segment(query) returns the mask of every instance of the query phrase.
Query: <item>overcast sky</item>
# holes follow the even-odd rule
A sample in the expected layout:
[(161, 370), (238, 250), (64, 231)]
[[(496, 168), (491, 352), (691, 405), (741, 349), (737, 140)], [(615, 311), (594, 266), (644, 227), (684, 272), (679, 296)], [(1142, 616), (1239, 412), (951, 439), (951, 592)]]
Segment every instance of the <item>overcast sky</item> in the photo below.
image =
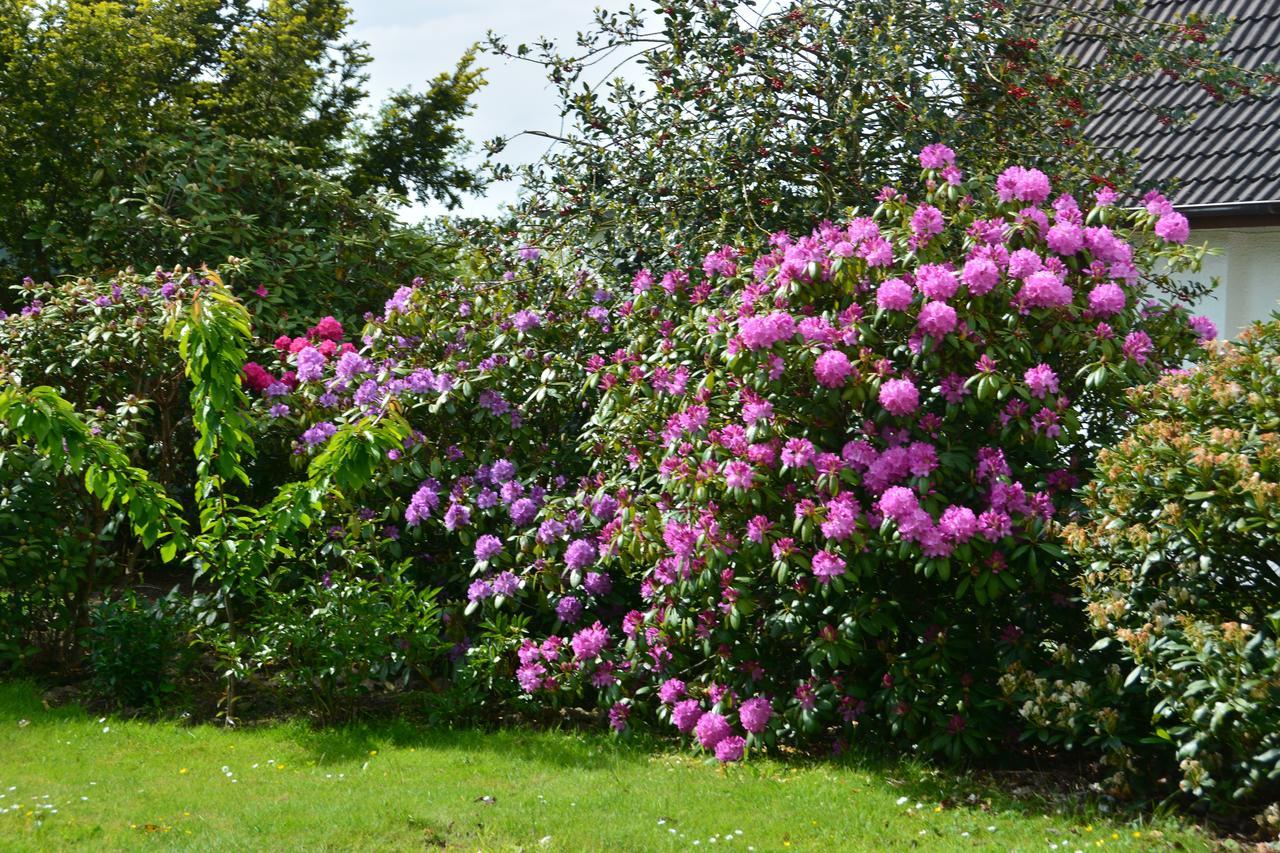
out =
[[(379, 102), (389, 90), (410, 86), (420, 89), (428, 79), (452, 68), (467, 46), (483, 39), (490, 29), (503, 36), (511, 47), (544, 35), (553, 38), (571, 52), (577, 32), (588, 28), (595, 8), (625, 9), (625, 0), (368, 0), (350, 0), (356, 17), (352, 35), (369, 43), (373, 61), (368, 69), (373, 102)], [(508, 63), (490, 55), (481, 57), (489, 84), (477, 95), (475, 113), (464, 126), (468, 137), (476, 143), (528, 129), (555, 131), (561, 127), (554, 92), (538, 67), (525, 63)], [(495, 212), (501, 204), (515, 200), (515, 186), (511, 182), (494, 186), (485, 197), (467, 201), (464, 212), (479, 215)], [(508, 162), (531, 162), (546, 150), (548, 141), (525, 137), (512, 143), (502, 157)], [(405, 218), (415, 218), (431, 210), (415, 209)]]

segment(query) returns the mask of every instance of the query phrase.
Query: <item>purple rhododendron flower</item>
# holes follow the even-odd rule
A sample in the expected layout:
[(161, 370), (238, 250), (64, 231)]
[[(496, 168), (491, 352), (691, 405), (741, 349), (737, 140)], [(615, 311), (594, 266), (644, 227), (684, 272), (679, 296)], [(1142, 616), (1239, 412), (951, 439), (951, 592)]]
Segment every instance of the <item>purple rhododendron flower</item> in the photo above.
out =
[(299, 351), (296, 358), (297, 370), (297, 378), (299, 382), (308, 382), (317, 380), (321, 378), (326, 358), (317, 348), (308, 346)]
[(408, 526), (414, 527), (430, 516), (431, 512), (439, 506), (439, 484), (432, 480), (428, 480), (422, 484), (412, 497), (405, 513), (405, 521)]
[(314, 446), (324, 442), (336, 434), (337, 428), (331, 422), (320, 421), (302, 433), (302, 441), (309, 446)]
[(959, 289), (960, 283), (954, 270), (941, 264), (926, 264), (919, 267), (916, 273), (916, 286), (919, 291), (930, 299), (942, 301), (952, 298)]
[(565, 552), (565, 562), (570, 569), (577, 570), (584, 569), (594, 564), (598, 555), (595, 545), (590, 541), (583, 539), (578, 539), (570, 543)]
[(504, 483), (510, 480), (514, 477), (516, 470), (516, 466), (511, 461), (504, 459), (499, 459), (492, 464), (490, 471), (490, 477), (494, 483)]
[(588, 572), (583, 580), (583, 588), (590, 594), (594, 596), (601, 596), (608, 595), (612, 588), (612, 582), (611, 578), (607, 573), (595, 572)]
[(566, 624), (574, 624), (580, 620), (583, 610), (582, 600), (574, 596), (565, 596), (556, 604), (556, 613), (558, 618)]
[(520, 586), (520, 578), (510, 571), (504, 571), (495, 577), (492, 582), (492, 586), (495, 593), (506, 596), (510, 596), (517, 592)]
[(477, 559), (487, 561), (497, 556), (503, 549), (502, 542), (496, 536), (489, 534), (485, 534), (477, 539), (474, 548), (474, 552)]

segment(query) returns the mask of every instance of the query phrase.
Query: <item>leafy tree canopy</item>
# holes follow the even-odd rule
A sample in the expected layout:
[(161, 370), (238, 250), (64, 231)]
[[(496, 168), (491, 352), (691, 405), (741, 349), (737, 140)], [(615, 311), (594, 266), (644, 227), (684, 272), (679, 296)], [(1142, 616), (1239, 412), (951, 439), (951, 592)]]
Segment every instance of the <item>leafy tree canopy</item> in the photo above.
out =
[[(470, 96), (484, 83), (473, 52), (466, 51), (454, 69), (431, 80), (423, 92), (399, 91), (372, 116), (364, 114), (367, 45), (348, 36), (352, 15), (345, 0), (103, 0), (10, 0), (0, 5), (0, 101), (0, 204), (7, 212), (0, 226), (0, 242), (21, 272), (44, 276), (64, 271), (87, 252), (83, 244), (103, 203), (127, 203), (138, 193), (134, 181), (140, 162), (154, 175), (156, 152), (168, 140), (182, 158), (186, 139), (214, 137), (222, 150), (235, 149), (234, 139), (277, 140), (287, 145), (292, 168), (309, 170), (354, 196), (384, 191), (455, 204), (478, 185), (478, 176), (457, 162), (466, 145), (457, 122), (470, 111)], [(192, 258), (181, 244), (161, 243), (151, 246), (128, 245), (128, 257), (109, 244), (90, 247), (96, 261), (107, 266), (156, 261), (224, 262), (226, 257)], [(264, 213), (252, 200), (240, 197), (241, 213), (250, 218)], [(160, 195), (171, 203), (185, 188), (177, 183)], [(234, 160), (212, 166), (223, 177), (235, 171)], [(305, 222), (290, 220), (288, 227), (307, 227)]]
[[(551, 155), (522, 174), (527, 191), (522, 217), (530, 239), (548, 246), (592, 246), (600, 256), (651, 264), (663, 252), (687, 256), (710, 240), (739, 241), (783, 229), (800, 229), (815, 218), (840, 216), (850, 206), (871, 204), (878, 189), (912, 173), (915, 153), (927, 144), (945, 139), (968, 169), (982, 170), (1013, 162), (1129, 186), (1137, 177), (1125, 152), (1096, 150), (1082, 130), (1106, 88), (1137, 75), (1165, 73), (1202, 87), (1216, 100), (1246, 96), (1276, 82), (1270, 68), (1246, 73), (1218, 50), (1229, 21), (1192, 14), (1164, 24), (1143, 13), (1143, 3), (1129, 0), (792, 0), (663, 0), (654, 19), (632, 8), (624, 13), (601, 12), (569, 53), (549, 41), (513, 47), (491, 34), (490, 47), (499, 54), (541, 66), (558, 89), (568, 129)], [(628, 63), (640, 72), (623, 78), (615, 73)], [(508, 140), (494, 139), (486, 148), (498, 152)], [(1172, 112), (1163, 117), (1172, 123), (1188, 116)]]

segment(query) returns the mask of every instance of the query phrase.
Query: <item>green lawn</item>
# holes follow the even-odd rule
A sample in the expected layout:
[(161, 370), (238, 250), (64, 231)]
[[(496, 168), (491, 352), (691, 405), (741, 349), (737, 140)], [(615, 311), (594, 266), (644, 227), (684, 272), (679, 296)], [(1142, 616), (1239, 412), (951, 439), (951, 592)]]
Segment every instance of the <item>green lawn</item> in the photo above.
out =
[(499, 733), (427, 731), (399, 723), (315, 731), (296, 724), (241, 731), (99, 718), (74, 708), (44, 709), (33, 685), (0, 683), (0, 849), (9, 850), (69, 848), (319, 849), (653, 850), (707, 848), (742, 850), (866, 850), (889, 849), (1108, 850), (1207, 849), (1208, 837), (1171, 821), (1116, 823), (1086, 811), (1062, 814), (1042, 801), (1016, 800), (955, 777), (917, 766), (886, 767), (857, 759), (792, 765), (762, 760), (723, 769), (689, 755), (623, 745), (604, 736), (512, 730)]

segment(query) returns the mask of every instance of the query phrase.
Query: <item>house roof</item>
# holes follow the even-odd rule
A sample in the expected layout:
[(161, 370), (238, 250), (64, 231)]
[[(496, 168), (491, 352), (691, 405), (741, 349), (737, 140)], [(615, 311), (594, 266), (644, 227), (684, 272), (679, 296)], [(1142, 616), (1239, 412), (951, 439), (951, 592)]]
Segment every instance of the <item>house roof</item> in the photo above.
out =
[[(1105, 148), (1137, 151), (1144, 184), (1176, 188), (1172, 196), (1176, 204), (1190, 214), (1280, 211), (1280, 95), (1219, 104), (1200, 88), (1159, 73), (1119, 85), (1102, 97), (1099, 111), (1085, 130), (1091, 139)], [(1280, 59), (1280, 0), (1146, 0), (1141, 14), (1162, 21), (1173, 21), (1192, 11), (1235, 19), (1223, 46), (1223, 53), (1238, 65), (1251, 71)], [(1197, 115), (1188, 125), (1164, 127), (1149, 107), (1184, 108)], [(1073, 50), (1082, 61), (1105, 61), (1096, 41)]]

